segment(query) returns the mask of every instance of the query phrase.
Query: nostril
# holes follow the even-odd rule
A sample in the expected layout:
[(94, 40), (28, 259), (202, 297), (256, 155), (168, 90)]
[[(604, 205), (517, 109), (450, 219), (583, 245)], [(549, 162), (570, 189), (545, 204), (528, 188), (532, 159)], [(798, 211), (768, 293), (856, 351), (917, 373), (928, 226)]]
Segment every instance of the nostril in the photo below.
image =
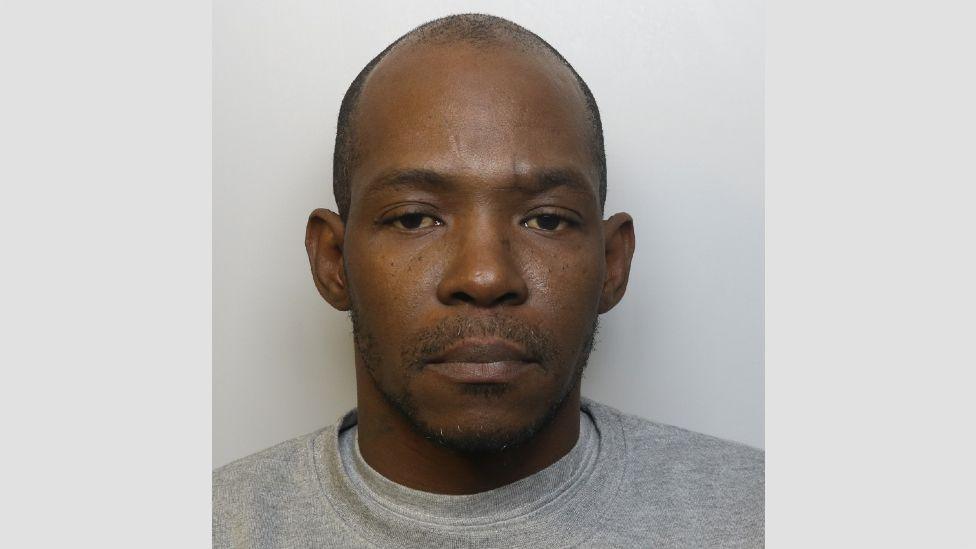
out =
[[(495, 299), (490, 303), (485, 302), (484, 305), (491, 306), (507, 304), (520, 301), (519, 295), (514, 292), (508, 292)], [(452, 300), (457, 303), (478, 304), (478, 300), (473, 296), (465, 292), (459, 292), (461, 291), (452, 293), (451, 296)]]
[(508, 292), (501, 296), (495, 302), (499, 304), (503, 304), (520, 301), (518, 294), (512, 292)]
[(452, 263), (443, 275), (437, 287), (437, 299), (445, 305), (461, 305), (487, 308), (521, 304), (527, 298), (528, 290), (517, 265), (509, 258), (469, 253), (457, 261)]

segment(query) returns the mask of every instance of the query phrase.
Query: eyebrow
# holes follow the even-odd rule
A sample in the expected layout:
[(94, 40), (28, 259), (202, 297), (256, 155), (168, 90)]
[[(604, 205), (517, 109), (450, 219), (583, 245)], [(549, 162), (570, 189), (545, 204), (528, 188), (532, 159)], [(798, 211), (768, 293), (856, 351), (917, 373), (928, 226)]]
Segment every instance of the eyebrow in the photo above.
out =
[(396, 169), (385, 172), (368, 183), (363, 196), (375, 194), (391, 188), (419, 188), (433, 190), (444, 190), (453, 186), (452, 181), (447, 177), (435, 171), (424, 169)]
[(532, 174), (521, 182), (524, 192), (538, 194), (560, 187), (565, 187), (575, 192), (590, 195), (594, 194), (594, 188), (583, 174), (573, 168), (545, 168)]
[[(574, 168), (543, 168), (524, 175), (517, 176), (512, 184), (501, 189), (532, 195), (541, 194), (556, 188), (563, 187), (577, 193), (595, 196), (595, 189), (584, 175)], [(453, 177), (429, 169), (396, 169), (385, 172), (369, 182), (363, 196), (373, 195), (388, 189), (421, 189), (433, 191), (447, 191), (457, 187)]]

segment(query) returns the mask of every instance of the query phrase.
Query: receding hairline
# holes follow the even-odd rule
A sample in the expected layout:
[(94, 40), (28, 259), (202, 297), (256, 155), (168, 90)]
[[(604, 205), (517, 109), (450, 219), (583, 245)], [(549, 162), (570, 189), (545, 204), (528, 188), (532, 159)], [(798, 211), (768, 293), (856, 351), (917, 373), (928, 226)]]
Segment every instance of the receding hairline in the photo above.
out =
[(598, 108), (589, 88), (573, 67), (557, 50), (536, 34), (517, 24), (502, 18), (481, 14), (462, 14), (440, 18), (421, 25), (403, 35), (389, 45), (364, 67), (347, 91), (340, 108), (335, 147), (333, 188), (341, 216), (346, 219), (351, 200), (351, 174), (359, 159), (356, 126), (362, 95), (374, 73), (395, 53), (399, 53), (408, 48), (445, 46), (456, 44), (466, 44), (480, 50), (507, 50), (544, 58), (555, 63), (556, 70), (568, 70), (582, 101), (582, 113), (589, 133), (588, 146), (592, 151), (598, 175), (597, 187), (601, 209), (605, 201), (606, 191), (606, 164), (602, 126)]
[[(390, 64), (395, 63), (419, 49), (428, 48), (444, 48), (456, 45), (467, 46), (474, 50), (487, 53), (498, 52), (515, 52), (536, 59), (544, 58), (554, 69), (565, 72), (573, 86), (573, 90), (580, 102), (581, 113), (587, 123), (591, 123), (592, 115), (587, 107), (585, 94), (576, 83), (576, 78), (571, 68), (555, 54), (544, 46), (527, 37), (501, 36), (491, 39), (479, 40), (464, 36), (456, 36), (449, 34), (428, 36), (419, 31), (417, 35), (408, 33), (399, 40), (393, 43), (365, 76), (349, 115), (349, 126), (351, 131), (352, 149), (358, 152), (358, 145), (355, 141), (361, 107), (370, 82), (385, 69), (390, 70)], [(351, 157), (350, 168), (354, 167), (358, 154)]]
[(466, 47), (472, 51), (489, 55), (496, 52), (514, 52), (536, 61), (543, 60), (556, 70), (564, 72), (572, 84), (580, 99), (584, 101), (583, 110), (587, 117), (584, 94), (578, 85), (572, 69), (554, 53), (540, 44), (534, 44), (524, 40), (507, 40), (501, 37), (498, 41), (484, 42), (475, 41), (462, 37), (453, 38), (447, 37), (432, 39), (425, 39), (419, 36), (407, 35), (404, 39), (393, 44), (364, 77), (351, 114), (356, 115), (369, 82), (384, 70), (390, 70), (394, 64), (423, 49), (449, 49), (455, 46)]
[[(575, 78), (571, 71), (554, 56), (542, 48), (531, 50), (512, 44), (498, 44), (476, 45), (461, 41), (450, 42), (445, 40), (436, 42), (422, 41), (400, 43), (398, 48), (390, 50), (365, 78), (353, 109), (349, 115), (353, 154), (350, 159), (350, 170), (354, 169), (362, 158), (363, 149), (358, 137), (366, 135), (364, 128), (364, 117), (389, 97), (387, 89), (391, 82), (400, 83), (399, 77), (416, 69), (426, 62), (428, 53), (434, 52), (435, 57), (443, 52), (449, 52), (448, 55), (457, 55), (457, 49), (466, 48), (479, 60), (497, 53), (503, 55), (513, 53), (529, 64), (525, 69), (539, 75), (539, 80), (555, 90), (565, 99), (572, 116), (579, 116), (578, 120), (587, 144), (587, 150), (592, 139), (592, 123), (585, 96), (576, 84)], [(547, 79), (558, 78), (558, 84)], [(434, 79), (442, 78), (439, 72)]]

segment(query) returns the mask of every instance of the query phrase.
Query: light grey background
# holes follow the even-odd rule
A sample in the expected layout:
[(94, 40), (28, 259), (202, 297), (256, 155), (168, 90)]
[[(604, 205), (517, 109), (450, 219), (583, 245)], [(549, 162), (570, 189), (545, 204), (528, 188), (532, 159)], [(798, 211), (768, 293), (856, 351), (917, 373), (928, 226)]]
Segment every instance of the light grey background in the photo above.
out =
[(763, 447), (763, 4), (758, 0), (723, 2), (676, 0), (649, 1), (475, 2), (443, 1), (359, 2), (219, 0), (214, 2), (213, 243), (213, 465), (217, 466), (325, 425), (355, 405), (351, 325), (346, 315), (330, 308), (314, 290), (303, 245), (305, 219), (313, 207), (335, 207), (331, 192), (331, 163), (336, 117), (343, 92), (361, 68), (390, 42), (419, 23), (451, 13), (477, 11), (507, 17), (537, 33), (561, 51), (592, 88), (603, 117), (609, 172), (607, 214), (625, 210), (634, 216), (638, 244), (627, 294), (618, 307), (605, 316), (584, 382), (584, 395), (651, 419)]

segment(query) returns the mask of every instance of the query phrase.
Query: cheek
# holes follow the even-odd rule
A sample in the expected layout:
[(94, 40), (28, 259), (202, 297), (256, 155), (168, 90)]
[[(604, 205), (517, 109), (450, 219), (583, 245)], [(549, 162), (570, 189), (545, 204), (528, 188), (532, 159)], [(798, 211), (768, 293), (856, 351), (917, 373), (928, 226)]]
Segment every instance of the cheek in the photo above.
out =
[(582, 319), (589, 319), (596, 314), (603, 282), (603, 264), (598, 253), (587, 253), (583, 250), (576, 250), (575, 253), (545, 251), (525, 260), (533, 267), (527, 270), (527, 278), (539, 306), (543, 307), (557, 320), (567, 324), (579, 324)]
[(382, 333), (385, 341), (397, 338), (401, 332), (409, 332), (411, 327), (416, 327), (421, 321), (420, 317), (424, 301), (429, 299), (436, 286), (438, 268), (433, 260), (435, 255), (429, 250), (404, 246), (389, 247), (372, 240), (346, 247), (366, 252), (350, 252), (347, 256), (348, 289), (363, 321), (369, 322), (370, 331)]

